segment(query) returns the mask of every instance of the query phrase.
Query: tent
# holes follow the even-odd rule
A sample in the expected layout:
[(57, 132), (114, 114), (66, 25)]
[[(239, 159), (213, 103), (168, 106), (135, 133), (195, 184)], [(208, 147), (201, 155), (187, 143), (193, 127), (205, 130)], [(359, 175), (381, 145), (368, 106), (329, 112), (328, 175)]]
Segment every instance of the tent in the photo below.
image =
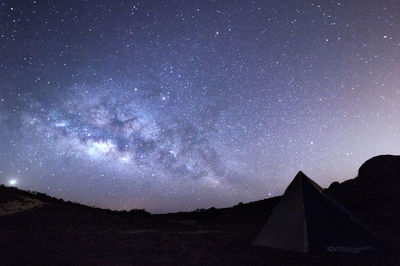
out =
[(382, 240), (349, 212), (346, 208), (325, 193), (322, 188), (303, 173), (299, 172), (287, 188), (279, 203), (276, 205), (263, 229), (252, 243), (254, 246), (262, 246), (283, 249), (300, 252), (337, 252), (354, 253), (377, 252), (386, 250), (386, 246)]

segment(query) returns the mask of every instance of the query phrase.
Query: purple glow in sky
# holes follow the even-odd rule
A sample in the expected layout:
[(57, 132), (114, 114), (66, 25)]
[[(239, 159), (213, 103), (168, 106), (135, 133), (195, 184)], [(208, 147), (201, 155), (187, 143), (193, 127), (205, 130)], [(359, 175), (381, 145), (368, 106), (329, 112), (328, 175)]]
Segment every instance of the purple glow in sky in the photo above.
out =
[(37, 191), (90, 205), (115, 209), (145, 208), (152, 212), (184, 211), (212, 207), (224, 207), (280, 194), (300, 169), (322, 185), (355, 177), (359, 166), (372, 156), (389, 153), (399, 154), (400, 147), (400, 1), (388, 0), (364, 1), (103, 1), (13, 1), (0, 1), (0, 183)]

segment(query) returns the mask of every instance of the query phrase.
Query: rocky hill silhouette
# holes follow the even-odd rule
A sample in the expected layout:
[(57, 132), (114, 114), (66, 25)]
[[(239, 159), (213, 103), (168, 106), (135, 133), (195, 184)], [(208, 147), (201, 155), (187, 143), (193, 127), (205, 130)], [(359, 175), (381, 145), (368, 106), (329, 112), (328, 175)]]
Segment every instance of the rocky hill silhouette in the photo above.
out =
[(388, 155), (379, 155), (368, 160), (360, 167), (357, 177), (346, 181), (342, 183), (335, 182), (330, 185), (327, 191), (331, 194), (344, 205), (358, 216), (375, 231), (378, 232), (395, 246), (400, 247), (400, 166), (400, 156)]
[(251, 246), (250, 243), (263, 227), (269, 215), (281, 197), (276, 197), (249, 203), (241, 203), (230, 208), (198, 210), (190, 212), (163, 214), (150, 214), (144, 210), (114, 211), (90, 207), (57, 199), (41, 193), (29, 192), (10, 187), (0, 186), (0, 257), (1, 265), (166, 265), (330, 265), (400, 265), (400, 237), (400, 156), (385, 155), (372, 158), (362, 165), (356, 178), (341, 183), (333, 182), (326, 191), (354, 213), (393, 247), (394, 253), (377, 255), (325, 254), (301, 254)]

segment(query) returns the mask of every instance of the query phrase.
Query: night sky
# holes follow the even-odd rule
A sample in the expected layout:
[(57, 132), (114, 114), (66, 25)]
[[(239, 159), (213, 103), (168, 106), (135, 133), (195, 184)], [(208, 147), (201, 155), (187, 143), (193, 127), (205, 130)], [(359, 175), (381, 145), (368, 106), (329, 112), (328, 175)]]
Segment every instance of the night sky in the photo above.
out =
[(198, 1), (49, 1), (16, 1), (0, 1), (0, 183), (40, 192), (85, 204), (114, 209), (144, 208), (152, 212), (186, 211), (199, 208), (224, 207), (281, 194), (300, 169), (324, 187), (335, 181), (342, 181), (356, 176), (359, 166), (372, 156), (389, 153), (398, 154), (400, 147), (400, 1), (369, 0), (351, 1)]

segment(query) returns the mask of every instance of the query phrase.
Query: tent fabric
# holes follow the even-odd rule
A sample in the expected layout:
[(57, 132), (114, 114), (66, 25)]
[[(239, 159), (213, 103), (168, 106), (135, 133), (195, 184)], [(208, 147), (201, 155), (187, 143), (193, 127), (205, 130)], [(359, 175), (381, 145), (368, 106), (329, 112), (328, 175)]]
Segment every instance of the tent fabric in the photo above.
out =
[(303, 173), (299, 172), (286, 190), (280, 201), (274, 209), (263, 229), (252, 243), (252, 245), (283, 249), (300, 252), (337, 252), (354, 253), (377, 252), (385, 250), (385, 245), (381, 239), (356, 218), (342, 205), (323, 192), (322, 188)]

